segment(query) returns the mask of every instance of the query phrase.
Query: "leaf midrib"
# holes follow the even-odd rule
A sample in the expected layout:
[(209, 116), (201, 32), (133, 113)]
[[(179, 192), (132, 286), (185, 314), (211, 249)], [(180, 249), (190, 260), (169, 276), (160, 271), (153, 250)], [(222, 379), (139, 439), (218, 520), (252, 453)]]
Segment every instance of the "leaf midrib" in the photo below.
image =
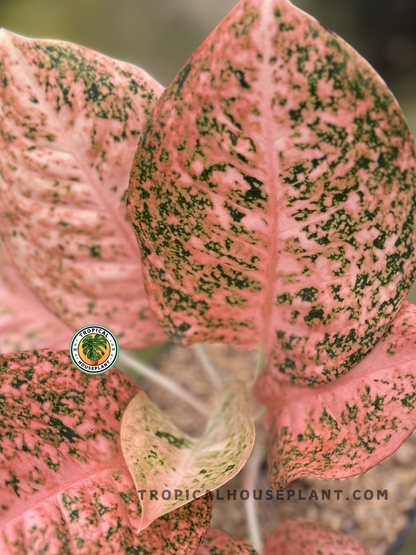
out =
[[(128, 232), (120, 213), (114, 205), (108, 201), (107, 194), (102, 195), (102, 189), (100, 190), (97, 183), (97, 179), (92, 177), (89, 170), (81, 163), (73, 148), (73, 147), (66, 131), (62, 133), (63, 141), (68, 147), (67, 153), (71, 155), (79, 168), (86, 178), (86, 183), (92, 187), (104, 206), (105, 210), (110, 216), (110, 220), (116, 223), (115, 228), (117, 233), (121, 234), (124, 238), (129, 251), (132, 258), (139, 258), (139, 250), (133, 234)], [(15, 45), (13, 39), (13, 34), (3, 31), (7, 38), (7, 40), (19, 62), (26, 68), (24, 73), (26, 78), (34, 89), (39, 92), (40, 106), (42, 106), (47, 114), (51, 118), (58, 128), (62, 129), (59, 120), (44, 96), (44, 92), (33, 74), (31, 66), (22, 53)], [(105, 187), (105, 180), (102, 185)], [(50, 41), (55, 42), (59, 43), (59, 41)], [(109, 192), (105, 190), (105, 193)]]
[[(277, 281), (276, 276), (278, 260), (278, 244), (277, 240), (279, 227), (278, 222), (278, 203), (276, 187), (274, 185), (274, 181), (279, 174), (274, 151), (273, 127), (274, 117), (273, 111), (271, 107), (272, 98), (270, 94), (262, 94), (261, 112), (262, 116), (265, 121), (265, 144), (270, 146), (266, 150), (267, 163), (266, 166), (266, 182), (270, 183), (269, 192), (269, 222), (271, 219), (270, 241), (271, 249), (268, 257), (266, 289), (264, 294), (262, 328), (260, 331), (260, 348), (267, 346), (268, 340), (272, 335), (270, 332), (270, 325), (273, 314), (274, 299), (276, 295)], [(263, 35), (264, 51), (259, 82), (272, 82), (273, 78), (273, 71), (268, 61), (274, 54), (267, 29), (262, 29), (267, 26), (268, 14), (272, 9), (272, 0), (264, 0), (261, 9), (261, 24), (256, 32)], [(262, 78), (266, 75), (265, 79)]]
[(54, 486), (38, 493), (29, 495), (27, 500), (23, 501), (17, 500), (12, 509), (8, 511), (2, 518), (0, 515), (0, 527), (6, 527), (9, 523), (15, 519), (23, 516), (27, 511), (32, 510), (53, 496), (58, 496), (59, 492), (69, 487), (73, 487), (77, 484), (83, 482), (92, 476), (96, 476), (101, 473), (107, 470), (117, 470), (124, 469), (130, 475), (122, 454), (118, 453), (115, 457), (104, 463), (100, 463), (93, 465), (87, 463), (89, 467), (87, 471), (81, 473), (74, 463), (73, 467), (75, 476), (63, 481), (59, 481), (59, 473), (56, 477), (57, 481)]
[[(188, 440), (193, 445), (186, 450), (186, 455), (181, 459), (177, 469), (173, 474), (169, 470), (167, 477), (173, 476), (176, 478), (169, 483), (170, 491), (174, 491), (183, 480), (189, 477), (189, 469), (201, 454), (205, 452), (207, 448), (213, 444), (213, 439), (210, 435), (211, 427), (212, 423), (215, 422), (219, 414), (218, 410), (220, 406), (223, 407), (223, 405), (218, 405), (209, 419), (203, 436), (197, 439), (193, 438), (184, 432), (181, 432), (181, 437)], [(156, 506), (154, 503), (152, 510), (145, 514), (145, 508), (149, 508), (144, 505), (141, 500), (142, 512), (140, 529), (142, 530), (143, 521), (147, 522), (146, 526), (150, 524), (154, 519), (154, 515), (158, 513), (160, 507), (167, 503), (160, 496)], [(254, 425), (251, 420), (249, 411), (245, 402), (244, 388), (242, 393), (238, 399), (240, 410), (245, 412), (246, 421), (251, 424), (251, 432), (255, 435)], [(244, 426), (247, 436), (251, 435), (249, 429)], [(206, 492), (201, 491), (197, 498), (203, 496)], [(216, 489), (225, 483), (225, 481), (215, 487)], [(139, 395), (145, 395), (142, 391)], [(150, 401), (146, 398), (145, 403)]]

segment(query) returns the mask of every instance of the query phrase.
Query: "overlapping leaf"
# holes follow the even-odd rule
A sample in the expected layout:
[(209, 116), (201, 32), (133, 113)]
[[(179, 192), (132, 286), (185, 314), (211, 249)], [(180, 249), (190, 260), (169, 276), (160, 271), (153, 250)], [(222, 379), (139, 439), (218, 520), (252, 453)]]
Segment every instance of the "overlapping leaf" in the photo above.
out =
[(244, 542), (235, 540), (220, 530), (210, 529), (204, 539), (197, 552), (197, 555), (257, 555), (256, 551), (249, 545)]
[(280, 526), (270, 534), (264, 546), (263, 555), (371, 555), (371, 553), (360, 545), (354, 540), (340, 532), (336, 532), (318, 524), (310, 522), (296, 521), (289, 521)]
[(90, 50), (64, 42), (26, 39), (2, 30), (0, 37), (0, 229), (14, 262), (25, 282), (54, 313), (73, 329), (98, 322), (111, 328), (123, 348), (138, 348), (163, 340), (164, 336), (151, 313), (143, 286), (140, 253), (131, 227), (126, 220), (125, 199), (129, 173), (139, 135), (143, 130), (147, 117), (163, 88), (139, 68), (114, 60)]
[(143, 533), (136, 535), (140, 517), (139, 499), (121, 452), (119, 436), (122, 413), (132, 397), (138, 393), (138, 387), (116, 369), (99, 376), (87, 376), (73, 367), (66, 351), (43, 351), (0, 356), (0, 434), (2, 448), (0, 455), (0, 552), (4, 555), (25, 555), (29, 553), (80, 555), (120, 555), (144, 552), (159, 555), (172, 554), (193, 555), (209, 527), (211, 504), (208, 498), (201, 498), (156, 521)]
[(406, 301), (393, 322), (392, 327), (371, 353), (347, 374), (333, 383), (317, 388), (298, 387), (274, 380), (267, 373), (259, 378), (254, 391), (257, 398), (267, 405), (269, 410), (264, 418), (269, 435), (269, 465), (272, 487), (279, 490), (295, 479), (306, 476), (314, 476), (322, 478), (344, 478), (364, 473), (393, 453), (416, 428), (416, 307)]
[(415, 266), (415, 145), (398, 105), (380, 77), (350, 46), (285, 0), (242, 0), (200, 47), (157, 103), (135, 158), (129, 189), (130, 216), (141, 244), (145, 278), (154, 311), (170, 336), (186, 345), (197, 341), (224, 342), (247, 349), (265, 343), (273, 376), (299, 383), (322, 384), (338, 378), (362, 359), (382, 336), (413, 282)]
[(142, 519), (139, 529), (143, 530), (158, 517), (181, 506), (187, 502), (219, 487), (236, 475), (244, 465), (252, 450), (255, 438), (255, 429), (246, 404), (244, 384), (237, 382), (226, 389), (212, 415), (204, 435), (201, 439), (193, 439), (175, 426), (148, 398), (144, 392), (140, 392), (131, 402), (124, 414), (121, 431), (121, 443), (124, 456), (138, 491), (143, 491), (142, 508)]
[(48, 310), (23, 282), (18, 272), (14, 266), (4, 245), (0, 243), (0, 353), (8, 353), (27, 350), (47, 348), (62, 349), (67, 349), (74, 332)]

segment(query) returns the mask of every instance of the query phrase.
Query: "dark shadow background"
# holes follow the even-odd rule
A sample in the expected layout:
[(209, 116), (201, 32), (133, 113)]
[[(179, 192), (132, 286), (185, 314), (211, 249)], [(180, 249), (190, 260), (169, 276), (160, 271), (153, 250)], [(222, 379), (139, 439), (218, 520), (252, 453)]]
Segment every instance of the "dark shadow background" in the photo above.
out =
[[(141, 66), (162, 83), (167, 86), (194, 51), (228, 12), (237, 4), (237, 0), (0, 0), (0, 26), (26, 36), (68, 40), (94, 49), (116, 58)], [(411, 129), (416, 138), (416, 0), (294, 0), (294, 4), (314, 16), (326, 27), (330, 28), (348, 42), (375, 67), (399, 101)], [(401, 555), (416, 554), (416, 530), (407, 551), (400, 551)], [(416, 304), (416, 286), (408, 298)]]

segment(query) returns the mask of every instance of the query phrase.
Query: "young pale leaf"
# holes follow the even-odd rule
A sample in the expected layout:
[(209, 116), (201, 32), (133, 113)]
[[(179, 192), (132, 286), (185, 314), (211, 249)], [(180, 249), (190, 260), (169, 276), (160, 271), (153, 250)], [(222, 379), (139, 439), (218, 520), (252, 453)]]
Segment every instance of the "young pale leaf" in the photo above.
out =
[(369, 551), (352, 539), (340, 532), (336, 532), (317, 523), (298, 521), (290, 521), (281, 525), (270, 534), (266, 541), (262, 555), (372, 555)]
[[(121, 442), (123, 453), (137, 489), (146, 493), (142, 495), (142, 519), (138, 530), (143, 530), (157, 518), (204, 494), (208, 490), (214, 490), (228, 481), (240, 471), (250, 455), (255, 439), (255, 430), (246, 404), (244, 384), (237, 382), (227, 388), (221, 397), (208, 424), (205, 434), (201, 439), (193, 439), (177, 428), (148, 398), (142, 391), (133, 399), (124, 413), (121, 430)], [(149, 494), (153, 489), (155, 496)]]
[(0, 243), (0, 354), (41, 348), (67, 349), (74, 332), (43, 306), (37, 297), (27, 288), (13, 264), (5, 246)]
[(269, 435), (269, 465), (272, 488), (281, 489), (297, 478), (308, 476), (323, 478), (346, 478), (366, 472), (397, 450), (416, 427), (416, 306), (405, 301), (388, 332), (371, 353), (347, 374), (333, 383), (317, 388), (299, 387), (276, 381), (268, 374), (262, 375), (255, 386), (254, 392), (257, 398), (268, 406), (269, 411), (264, 418)]
[(141, 69), (69, 43), (27, 39), (2, 30), (0, 36), (0, 199), (0, 230), (21, 276), (47, 307), (72, 328), (77, 329), (87, 324), (98, 322), (111, 328), (123, 348), (138, 348), (163, 340), (164, 336), (150, 310), (143, 285), (140, 254), (132, 229), (126, 220), (125, 198), (129, 173), (139, 135), (143, 130), (147, 116), (163, 89)]
[(116, 369), (99, 376), (89, 376), (78, 371), (71, 363), (67, 351), (43, 351), (0, 356), (0, 429), (2, 433), (2, 449), (0, 453), (0, 554), (5, 555), (25, 555), (30, 552), (45, 555), (127, 555), (140, 552), (161, 555), (194, 554), (210, 524), (211, 500), (201, 498), (156, 521), (140, 535), (135, 535), (141, 517), (139, 499), (121, 451), (119, 436), (122, 413), (130, 400), (138, 391), (138, 387)]
[(204, 539), (197, 552), (197, 555), (257, 555), (257, 552), (249, 545), (244, 542), (235, 540), (223, 532), (215, 529), (210, 529)]
[(324, 383), (334, 380), (361, 360), (381, 337), (413, 283), (416, 257), (415, 145), (398, 105), (380, 77), (350, 46), (286, 0), (242, 0), (199, 48), (158, 102), (136, 155), (129, 188), (129, 213), (141, 244), (145, 278), (153, 309), (170, 337), (185, 344), (196, 342), (223, 342), (249, 349), (265, 344), (272, 375), (299, 383)]

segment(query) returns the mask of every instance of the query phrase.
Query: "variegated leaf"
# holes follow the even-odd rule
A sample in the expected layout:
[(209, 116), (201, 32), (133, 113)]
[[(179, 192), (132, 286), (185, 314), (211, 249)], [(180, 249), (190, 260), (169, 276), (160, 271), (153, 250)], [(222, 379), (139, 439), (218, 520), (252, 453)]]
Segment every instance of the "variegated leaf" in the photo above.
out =
[(124, 375), (114, 369), (100, 376), (87, 376), (72, 366), (67, 352), (46, 350), (0, 356), (0, 432), (1, 438), (0, 465), (0, 551), (2, 555), (25, 555), (29, 553), (47, 555), (129, 555), (146, 552), (155, 555), (193, 555), (209, 527), (211, 504), (208, 498), (201, 498), (156, 521), (140, 535), (135, 535), (141, 515), (139, 499), (121, 451), (119, 435), (122, 414), (129, 401), (138, 391), (138, 387)]
[(323, 478), (346, 478), (366, 472), (397, 450), (416, 427), (416, 307), (406, 301), (395, 318), (389, 331), (370, 354), (347, 374), (333, 383), (317, 388), (299, 387), (273, 380), (267, 373), (259, 378), (254, 390), (255, 396), (269, 407), (264, 421), (269, 434), (269, 465), (272, 488), (281, 489), (297, 478), (308, 476)]
[(220, 530), (210, 529), (204, 539), (197, 552), (197, 555), (257, 555), (257, 553), (251, 546), (244, 542), (235, 540)]
[(263, 343), (270, 360), (270, 371), (274, 376), (298, 383), (320, 384), (332, 381), (358, 363), (381, 337), (411, 287), (415, 271), (415, 145), (398, 105), (380, 77), (350, 46), (286, 0), (242, 0), (200, 47), (157, 103), (135, 158), (128, 195), (129, 212), (142, 248), (145, 279), (153, 310), (170, 336), (186, 345), (195, 342), (223, 342), (249, 349)]
[[(139, 530), (143, 530), (158, 517), (183, 505), (187, 502), (219, 487), (228, 481), (240, 471), (251, 453), (255, 438), (255, 430), (246, 404), (244, 383), (236, 382), (228, 387), (222, 395), (211, 417), (204, 435), (200, 440), (192, 438), (176, 427), (166, 415), (141, 392), (131, 401), (124, 414), (121, 431), (121, 443), (124, 456), (138, 491), (145, 491), (141, 498), (142, 514)], [(156, 492), (156, 496), (151, 496), (151, 491)]]
[(48, 310), (23, 282), (17, 270), (13, 264), (5, 246), (0, 243), (0, 354), (39, 348), (67, 349), (74, 332)]
[(334, 531), (316, 523), (299, 521), (290, 521), (281, 525), (270, 534), (264, 546), (263, 555), (371, 555), (371, 553), (355, 541), (342, 533)]
[(0, 36), (0, 230), (21, 276), (47, 307), (73, 329), (93, 323), (107, 325), (117, 336), (123, 348), (138, 348), (163, 340), (164, 335), (151, 313), (144, 288), (139, 250), (131, 227), (126, 220), (125, 199), (129, 173), (139, 135), (143, 130), (147, 116), (162, 91), (162, 87), (139, 68), (113, 60), (96, 52), (65, 42), (27, 39), (2, 30)]

